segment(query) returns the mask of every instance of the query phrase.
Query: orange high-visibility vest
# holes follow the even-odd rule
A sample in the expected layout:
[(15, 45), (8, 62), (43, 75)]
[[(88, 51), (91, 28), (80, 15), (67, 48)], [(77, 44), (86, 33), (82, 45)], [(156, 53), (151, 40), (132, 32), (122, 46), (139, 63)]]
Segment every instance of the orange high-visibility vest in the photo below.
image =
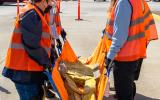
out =
[[(139, 1), (141, 0), (130, 0), (130, 3), (132, 7), (132, 14), (129, 29), (128, 38), (126, 42), (117, 54), (115, 58), (115, 60), (120, 61), (132, 61), (136, 60), (140, 58), (145, 58), (146, 56), (146, 52), (147, 38), (150, 38), (145, 36), (146, 33), (144, 32), (146, 31), (145, 28), (146, 23), (144, 22), (148, 21), (147, 19), (151, 13), (150, 13), (147, 15), (145, 15), (144, 11), (143, 13), (142, 2)], [(114, 28), (113, 26), (115, 17), (114, 15), (116, 6), (117, 2), (111, 11), (108, 17), (108, 22), (105, 29), (106, 30), (107, 38), (107, 43), (108, 47), (107, 50), (108, 52), (112, 43), (112, 37)], [(155, 29), (151, 29), (150, 27), (150, 30), (155, 31)], [(144, 10), (148, 10), (150, 9), (146, 9)], [(152, 18), (151, 18), (152, 20), (154, 19)]]
[(146, 1), (143, 0), (144, 8), (144, 17), (145, 17), (144, 21), (145, 25), (145, 32), (146, 38), (148, 41), (149, 43), (149, 41), (158, 39), (158, 35), (156, 27), (155, 22), (153, 18), (153, 16), (148, 5)]
[[(62, 30), (61, 24), (60, 15), (58, 11), (58, 7), (56, 7), (56, 12), (53, 19), (54, 19), (56, 27), (56, 30), (59, 36), (61, 34), (61, 30)], [(50, 13), (49, 11), (46, 15), (45, 13), (45, 18), (48, 24), (49, 23), (50, 25)]]
[(50, 13), (49, 12), (45, 14), (45, 18), (48, 24), (50, 25), (51, 24), (50, 21)]
[[(11, 40), (10, 46), (8, 50), (6, 59), (5, 66), (10, 69), (16, 70), (27, 71), (43, 71), (43, 67), (37, 63), (37, 62), (30, 58), (26, 51), (25, 52), (24, 45), (22, 43), (22, 33), (20, 29), (19, 18), (20, 17), (18, 17), (15, 23), (15, 26)], [(27, 4), (20, 12), (20, 16), (24, 14), (28, 11), (32, 9), (33, 9), (37, 12), (41, 19), (42, 23), (42, 34), (40, 42), (40, 44), (44, 49), (45, 47), (46, 52), (48, 53), (48, 57), (50, 56), (51, 40), (50, 29), (44, 17), (43, 16), (36, 7), (31, 4)]]

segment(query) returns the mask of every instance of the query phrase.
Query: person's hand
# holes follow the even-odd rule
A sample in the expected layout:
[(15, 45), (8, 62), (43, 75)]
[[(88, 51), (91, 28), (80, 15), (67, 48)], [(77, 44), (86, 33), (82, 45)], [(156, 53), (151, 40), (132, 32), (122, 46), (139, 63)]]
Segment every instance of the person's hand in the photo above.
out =
[(106, 75), (109, 77), (110, 75), (110, 73), (112, 66), (113, 61), (111, 59), (107, 58), (106, 59), (106, 63), (105, 61), (106, 65), (106, 68), (107, 70), (105, 74)]
[(66, 32), (63, 28), (61, 31), (61, 36), (63, 39), (64, 41), (66, 38)]
[(110, 66), (111, 68), (112, 60), (108, 58), (106, 58), (106, 59), (106, 63), (105, 61), (107, 72), (109, 69)]

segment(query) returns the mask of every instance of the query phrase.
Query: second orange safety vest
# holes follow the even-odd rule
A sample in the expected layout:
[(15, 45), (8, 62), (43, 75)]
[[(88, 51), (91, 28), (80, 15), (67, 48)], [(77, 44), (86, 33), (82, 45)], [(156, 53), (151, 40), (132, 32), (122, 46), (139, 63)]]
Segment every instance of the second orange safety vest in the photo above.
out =
[[(147, 42), (149, 39), (150, 41), (152, 36), (147, 36), (145, 35), (151, 33), (148, 31), (154, 31), (155, 33), (156, 29), (154, 28), (155, 29), (150, 28), (148, 29), (147, 25), (149, 24), (148, 21), (153, 20), (155, 20), (151, 17), (151, 13), (149, 9), (146, 9), (144, 10), (146, 11), (144, 12), (142, 5), (143, 1), (142, 3), (140, 0), (130, 0), (130, 3), (132, 7), (132, 14), (129, 29), (128, 39), (127, 40), (123, 47), (122, 47), (118, 53), (115, 58), (115, 60), (120, 61), (134, 61), (139, 59), (140, 58), (145, 58), (146, 56), (146, 48)], [(108, 46), (107, 50), (108, 52), (112, 43), (112, 38), (114, 27), (113, 28), (114, 23), (115, 15), (114, 17), (115, 11), (116, 6), (117, 2), (109, 14), (108, 18), (108, 22), (105, 29), (108, 38), (107, 41), (107, 46)], [(152, 23), (152, 26), (149, 27), (155, 26), (154, 27), (156, 26), (154, 25), (156, 24)], [(150, 12), (148, 14), (144, 13), (146, 12)], [(146, 4), (145, 6), (144, 4), (145, 7), (146, 8)], [(151, 20), (148, 20), (149, 19)], [(147, 31), (149, 32), (146, 32)]]
[[(22, 33), (20, 29), (19, 18), (20, 17), (18, 17), (15, 23), (15, 26), (11, 40), (10, 46), (7, 53), (5, 65), (8, 68), (13, 70), (30, 71), (43, 71), (43, 67), (36, 62), (35, 60), (31, 59), (27, 53), (24, 48), (24, 46), (22, 42)], [(35, 6), (29, 3), (25, 6), (25, 7), (21, 9), (20, 14), (20, 16), (24, 14), (28, 11), (32, 9), (33, 9), (37, 12), (41, 19), (42, 23), (42, 34), (40, 42), (40, 45), (45, 49), (48, 54), (48, 58), (50, 55), (51, 41), (51, 37), (49, 25), (47, 23), (44, 17)]]

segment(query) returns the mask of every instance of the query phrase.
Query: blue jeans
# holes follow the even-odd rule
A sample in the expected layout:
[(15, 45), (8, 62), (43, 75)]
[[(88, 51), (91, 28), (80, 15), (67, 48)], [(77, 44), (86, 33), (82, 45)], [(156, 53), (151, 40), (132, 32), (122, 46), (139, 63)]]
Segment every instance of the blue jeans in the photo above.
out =
[(15, 83), (15, 86), (19, 95), (20, 99), (21, 100), (42, 100), (43, 96), (43, 89), (41, 85), (35, 84), (23, 84)]

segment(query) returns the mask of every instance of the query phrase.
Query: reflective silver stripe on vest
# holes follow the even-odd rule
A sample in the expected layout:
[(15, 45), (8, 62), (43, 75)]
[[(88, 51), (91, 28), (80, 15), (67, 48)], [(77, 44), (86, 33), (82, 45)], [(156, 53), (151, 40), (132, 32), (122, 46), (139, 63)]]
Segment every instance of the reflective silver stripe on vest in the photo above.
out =
[(42, 32), (42, 37), (48, 39), (52, 38), (51, 37), (50, 33), (44, 32)]
[[(144, 22), (144, 21), (151, 13), (150, 9), (144, 16), (136, 19), (132, 21), (131, 20), (130, 26), (133, 26), (141, 23)], [(109, 21), (107, 21), (106, 25), (110, 25), (113, 26), (114, 22), (115, 21), (111, 20)], [(108, 20), (110, 19), (106, 19)]]
[(144, 22), (144, 21), (151, 13), (150, 9), (144, 16), (139, 18), (132, 21), (131, 20), (130, 26), (133, 26), (141, 23)]
[(144, 16), (144, 20), (145, 19), (151, 14), (153, 13), (149, 10)]
[[(127, 41), (131, 41), (139, 39), (145, 37), (145, 33), (143, 32), (137, 34), (136, 35), (130, 36), (127, 38)], [(107, 37), (111, 40), (112, 40), (112, 36), (107, 32), (106, 33)]]
[(156, 21), (152, 20), (145, 26), (145, 30), (147, 30), (151, 24), (152, 25), (156, 23), (154, 22)]
[[(10, 46), (11, 49), (23, 49), (24, 51), (24, 47), (23, 44), (13, 43), (11, 43)], [(50, 48), (45, 48), (47, 47), (43, 48), (47, 51), (46, 52), (50, 53), (48, 52), (50, 52)]]
[[(50, 33), (44, 32), (42, 32), (42, 38), (50, 39), (51, 37)], [(19, 29), (21, 28), (14, 28), (14, 31), (13, 32), (17, 34), (22, 34), (21, 30)]]
[(131, 21), (130, 26), (134, 26), (143, 22), (144, 22), (144, 17), (140, 17), (142, 18), (139, 18), (135, 20)]
[(143, 32), (140, 33), (132, 36), (129, 36), (127, 40), (127, 41), (131, 41), (139, 39), (145, 37), (145, 33)]
[(15, 43), (11, 43), (10, 46), (10, 48), (15, 49), (24, 49), (23, 45), (21, 44)]

